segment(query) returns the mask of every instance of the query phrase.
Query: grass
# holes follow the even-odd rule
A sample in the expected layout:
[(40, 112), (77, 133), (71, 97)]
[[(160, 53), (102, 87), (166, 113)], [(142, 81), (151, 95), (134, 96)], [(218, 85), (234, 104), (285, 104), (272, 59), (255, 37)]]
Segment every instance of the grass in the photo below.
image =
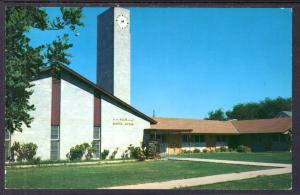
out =
[(4, 165), (8, 166), (12, 166), (25, 165), (37, 165), (54, 164), (70, 164), (75, 163), (92, 162), (104, 162), (126, 160), (134, 160), (132, 159), (123, 159), (119, 158), (121, 159), (109, 159), (103, 160), (97, 159), (93, 159), (75, 160), (42, 160), (37, 163), (31, 162), (33, 161), (29, 161), (17, 162), (19, 161), (13, 162), (9, 162)]
[(290, 152), (251, 152), (247, 153), (231, 152), (214, 152), (212, 153), (200, 153), (182, 154), (176, 155), (176, 157), (180, 157), (199, 158), (208, 159), (229, 160), (246, 161), (255, 162), (261, 162), (278, 163), (282, 163), (291, 164), (292, 162), (292, 153)]
[(188, 189), (193, 190), (208, 189), (212, 189), (241, 190), (245, 190), (249, 189), (254, 190), (254, 189), (259, 190), (272, 190), (289, 189), (291, 186), (291, 174), (281, 174), (283, 175), (267, 176), (261, 176), (254, 178), (235, 181), (225, 182), (213, 184), (196, 186), (191, 187), (181, 188), (179, 189)]
[(43, 167), (27, 168), (20, 169), (16, 168), (7, 168), (6, 185), (7, 188), (54, 188), (59, 189), (66, 188), (87, 189), (123, 185), (163, 181), (196, 177), (227, 173), (249, 171), (254, 170), (269, 169), (265, 167), (223, 164), (183, 161), (150, 161), (146, 162), (137, 162), (114, 164), (88, 165), (80, 166)]

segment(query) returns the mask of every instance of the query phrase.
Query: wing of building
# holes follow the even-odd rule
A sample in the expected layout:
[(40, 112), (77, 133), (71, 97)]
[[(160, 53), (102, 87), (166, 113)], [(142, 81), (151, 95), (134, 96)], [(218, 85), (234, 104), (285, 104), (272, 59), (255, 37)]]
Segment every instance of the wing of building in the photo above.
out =
[(31, 142), (38, 145), (37, 155), (44, 159), (65, 159), (71, 147), (85, 142), (90, 143), (94, 141), (98, 144), (97, 156), (99, 156), (99, 151), (105, 149), (112, 151), (119, 147), (118, 155), (121, 155), (124, 150), (131, 144), (139, 146), (143, 139), (143, 132), (145, 128), (150, 128), (150, 124), (156, 124), (155, 120), (147, 116), (122, 100), (107, 92), (98, 86), (72, 70), (64, 66), (60, 66), (61, 71), (60, 78), (56, 78), (51, 75), (52, 68), (48, 68), (44, 69), (36, 80), (32, 81), (34, 92), (30, 99), (30, 103), (35, 104), (36, 110), (30, 113), (34, 118), (30, 128), (23, 126), (23, 132), (15, 132), (10, 138), (11, 143), (16, 142), (26, 143)]
[(256, 120), (242, 120), (240, 121), (236, 120), (226, 121), (204, 120), (191, 119), (169, 118), (154, 118), (157, 122), (156, 124), (152, 124), (151, 127), (145, 130), (146, 139), (153, 140), (151, 139), (158, 140), (160, 144), (160, 151), (170, 153), (179, 153), (183, 150), (192, 150), (197, 149), (202, 150), (205, 148), (211, 150), (221, 147), (226, 147), (235, 148), (239, 145), (245, 145), (251, 147), (253, 151), (284, 150), (289, 150), (290, 144), (290, 137), (288, 133), (292, 126), (292, 122), (291, 118), (258, 119)]

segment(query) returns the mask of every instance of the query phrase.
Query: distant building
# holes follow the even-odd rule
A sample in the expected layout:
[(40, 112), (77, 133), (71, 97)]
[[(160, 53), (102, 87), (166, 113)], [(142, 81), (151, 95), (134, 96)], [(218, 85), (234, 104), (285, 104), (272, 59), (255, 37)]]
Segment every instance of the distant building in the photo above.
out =
[(291, 118), (292, 116), (292, 112), (290, 111), (282, 111), (278, 113), (275, 117), (276, 118), (287, 118), (285, 117)]

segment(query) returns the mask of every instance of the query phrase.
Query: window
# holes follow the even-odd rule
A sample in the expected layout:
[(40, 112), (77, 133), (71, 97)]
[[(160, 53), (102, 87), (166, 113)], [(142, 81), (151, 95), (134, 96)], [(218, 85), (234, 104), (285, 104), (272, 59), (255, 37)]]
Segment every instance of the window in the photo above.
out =
[(200, 137), (200, 142), (205, 142), (205, 138), (204, 135), (199, 135)]
[(161, 143), (165, 143), (166, 141), (166, 135), (158, 134), (156, 136), (156, 140), (160, 142)]
[(51, 126), (51, 140), (59, 140), (59, 126)]
[(100, 156), (100, 140), (94, 140), (95, 146), (95, 153), (94, 154), (96, 158), (99, 158)]
[(150, 140), (154, 140), (154, 134), (150, 134)]
[(5, 140), (10, 140), (10, 133), (5, 131)]
[(200, 143), (205, 141), (204, 138), (204, 136), (202, 135), (187, 135), (190, 136), (190, 139), (189, 139), (191, 143)]
[(56, 141), (51, 141), (51, 148), (50, 159), (53, 160), (59, 160), (59, 141), (55, 140)]
[(217, 142), (226, 142), (226, 136), (222, 135), (218, 136), (217, 137)]
[(100, 136), (101, 128), (99, 127), (94, 127), (93, 136), (93, 141), (95, 145), (95, 150), (94, 155), (96, 158), (100, 158), (100, 144), (101, 134)]
[(50, 138), (51, 136), (50, 147), (50, 160), (59, 160), (60, 156), (59, 157), (60, 149), (60, 129), (58, 125), (52, 125), (51, 128), (51, 134)]
[(287, 142), (288, 140), (288, 139), (287, 135), (283, 134), (280, 134), (279, 136), (280, 142)]
[(5, 131), (5, 161), (8, 160), (8, 159), (10, 155), (10, 133)]
[(189, 139), (190, 142), (193, 143), (195, 142), (195, 135), (188, 135)]
[(187, 143), (188, 141), (188, 135), (183, 135), (182, 138), (182, 142), (183, 142)]
[(288, 140), (288, 136), (283, 134), (273, 134), (272, 137), (272, 141), (275, 142), (287, 142)]
[(94, 127), (94, 131), (93, 136), (94, 140), (99, 140), (100, 138), (100, 127)]
[(10, 141), (5, 140), (5, 161), (10, 160), (8, 159), (10, 155)]
[(156, 135), (156, 140), (161, 140), (161, 135), (159, 134)]
[(275, 142), (279, 142), (279, 135), (277, 134), (273, 134), (272, 137), (272, 141)]

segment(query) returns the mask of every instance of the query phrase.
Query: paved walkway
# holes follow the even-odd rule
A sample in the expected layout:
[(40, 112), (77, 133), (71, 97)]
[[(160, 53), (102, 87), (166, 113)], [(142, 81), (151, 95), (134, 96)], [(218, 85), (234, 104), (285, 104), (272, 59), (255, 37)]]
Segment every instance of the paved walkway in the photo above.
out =
[(197, 158), (182, 158), (170, 157), (167, 159), (171, 160), (175, 160), (190, 161), (207, 162), (217, 163), (230, 164), (247, 165), (256, 166), (260, 166), (277, 167), (291, 167), (291, 164), (273, 163), (256, 162), (242, 161), (224, 160), (207, 159)]
[(238, 180), (253, 178), (258, 176), (267, 175), (275, 175), (288, 173), (292, 173), (292, 166), (289, 164), (267, 163), (255, 162), (236, 161), (220, 160), (207, 159), (186, 158), (169, 158), (169, 160), (186, 160), (190, 161), (209, 162), (219, 163), (236, 164), (245, 165), (260, 166), (264, 166), (277, 167), (277, 168), (265, 170), (251, 171), (245, 172), (214, 175), (201, 177), (173, 180), (169, 181), (157, 182), (141, 184), (121, 186), (117, 186), (108, 188), (105, 189), (171, 189), (181, 187), (187, 187), (201, 185), (211, 184), (215, 183), (231, 181)]

